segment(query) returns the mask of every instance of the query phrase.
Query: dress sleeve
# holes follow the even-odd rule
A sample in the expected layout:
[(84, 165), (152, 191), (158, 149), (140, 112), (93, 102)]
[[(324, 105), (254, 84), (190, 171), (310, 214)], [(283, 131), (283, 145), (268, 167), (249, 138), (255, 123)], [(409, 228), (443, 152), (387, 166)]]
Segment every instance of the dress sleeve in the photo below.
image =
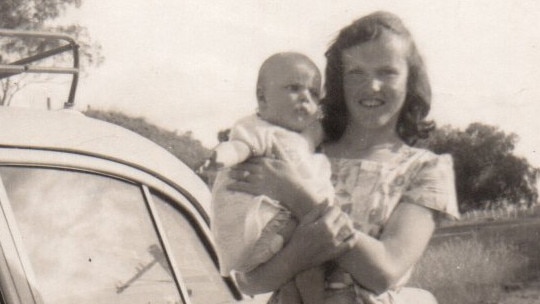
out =
[(402, 197), (402, 202), (417, 204), (437, 211), (441, 215), (454, 219), (459, 219), (459, 213), (457, 203), (453, 165), (452, 159), (450, 155), (439, 155), (431, 154), (428, 158), (420, 162), (418, 170), (412, 177), (411, 182)]

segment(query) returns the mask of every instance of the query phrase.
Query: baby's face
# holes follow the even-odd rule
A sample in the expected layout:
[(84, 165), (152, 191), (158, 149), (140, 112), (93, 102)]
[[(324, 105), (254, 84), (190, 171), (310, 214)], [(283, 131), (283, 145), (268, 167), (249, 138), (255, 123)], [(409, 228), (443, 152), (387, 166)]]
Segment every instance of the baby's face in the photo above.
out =
[(293, 64), (278, 63), (267, 71), (261, 90), (263, 101), (259, 100), (259, 113), (261, 117), (269, 122), (296, 132), (301, 131), (318, 119), (319, 113), (321, 78), (318, 70), (314, 67), (308, 64), (301, 62)]

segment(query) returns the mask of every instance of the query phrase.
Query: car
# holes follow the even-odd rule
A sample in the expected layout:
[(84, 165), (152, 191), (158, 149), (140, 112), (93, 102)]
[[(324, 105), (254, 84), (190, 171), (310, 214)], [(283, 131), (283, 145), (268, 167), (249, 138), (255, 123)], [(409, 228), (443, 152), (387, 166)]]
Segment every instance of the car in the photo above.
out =
[[(150, 140), (119, 126), (88, 117), (72, 109), (78, 71), (75, 63), (73, 68), (65, 68), (65, 72), (73, 75), (70, 97), (63, 110), (46, 110), (0, 107), (0, 299), (3, 304), (26, 303), (201, 303), (205, 304), (262, 301), (243, 297), (232, 279), (220, 276), (216, 253), (209, 227), (210, 192), (206, 184), (189, 168), (177, 158)], [(42, 58), (38, 57), (20, 60), (9, 65), (0, 65), (0, 78), (34, 70), (48, 71), (29, 64)], [(0, 32), (9, 36), (35, 37), (68, 41), (64, 50), (76, 52), (76, 42), (67, 36), (6, 30)]]

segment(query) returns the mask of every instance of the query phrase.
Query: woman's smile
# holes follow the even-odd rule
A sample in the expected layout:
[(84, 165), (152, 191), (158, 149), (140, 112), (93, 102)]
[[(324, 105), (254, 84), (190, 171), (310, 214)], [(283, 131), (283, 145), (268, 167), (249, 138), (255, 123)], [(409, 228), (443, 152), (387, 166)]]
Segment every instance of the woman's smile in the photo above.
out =
[(368, 108), (376, 108), (384, 105), (385, 103), (383, 100), (375, 98), (369, 98), (367, 99), (361, 99), (358, 101), (360, 105), (361, 105)]

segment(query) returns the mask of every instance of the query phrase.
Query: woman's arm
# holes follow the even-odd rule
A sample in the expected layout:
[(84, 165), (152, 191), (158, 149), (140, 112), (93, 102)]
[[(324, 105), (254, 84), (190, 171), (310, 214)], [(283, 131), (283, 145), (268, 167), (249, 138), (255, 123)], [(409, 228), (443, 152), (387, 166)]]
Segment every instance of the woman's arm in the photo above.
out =
[(242, 292), (251, 295), (274, 291), (294, 278), (296, 274), (319, 265), (327, 261), (332, 260), (341, 255), (352, 247), (356, 243), (354, 238), (343, 239), (337, 236), (343, 227), (349, 224), (338, 207), (330, 207), (326, 204), (321, 204), (311, 210), (301, 221), (286, 246), (267, 262), (248, 273), (238, 273), (236, 278)]
[(316, 206), (322, 203), (323, 198), (317, 194), (318, 190), (317, 188), (310, 189), (309, 187), (317, 187), (311, 182), (307, 180), (311, 177), (307, 177), (298, 171), (298, 167), (286, 160), (279, 160), (262, 157), (254, 157), (249, 159), (245, 162), (232, 167), (229, 176), (236, 181), (226, 188), (232, 191), (238, 191), (248, 193), (254, 195), (266, 195), (275, 199), (288, 208), (295, 217), (300, 219)]
[(397, 283), (410, 268), (418, 261), (425, 249), (435, 229), (434, 211), (425, 207), (409, 203), (400, 203), (395, 209), (385, 227), (380, 239), (376, 239), (358, 231), (356, 242), (353, 248), (338, 259), (339, 265), (351, 274), (360, 285), (377, 293), (384, 292)]

